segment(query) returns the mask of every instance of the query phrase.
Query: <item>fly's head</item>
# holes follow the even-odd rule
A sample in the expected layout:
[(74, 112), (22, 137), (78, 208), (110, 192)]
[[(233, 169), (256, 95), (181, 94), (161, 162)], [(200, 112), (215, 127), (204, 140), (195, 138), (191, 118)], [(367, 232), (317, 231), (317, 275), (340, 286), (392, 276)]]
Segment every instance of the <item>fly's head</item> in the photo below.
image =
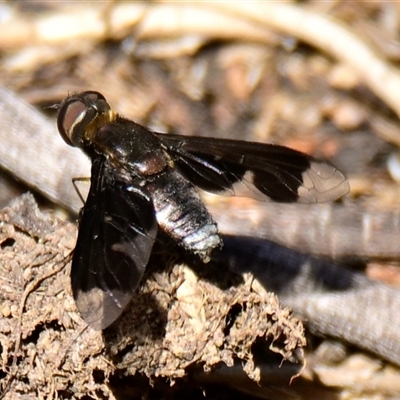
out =
[(59, 109), (57, 121), (58, 129), (62, 138), (68, 145), (80, 148), (84, 150), (88, 146), (90, 146), (90, 141), (93, 134), (101, 124), (112, 121), (115, 117), (103, 95), (95, 91), (86, 91), (81, 93), (75, 94), (68, 97), (62, 102)]

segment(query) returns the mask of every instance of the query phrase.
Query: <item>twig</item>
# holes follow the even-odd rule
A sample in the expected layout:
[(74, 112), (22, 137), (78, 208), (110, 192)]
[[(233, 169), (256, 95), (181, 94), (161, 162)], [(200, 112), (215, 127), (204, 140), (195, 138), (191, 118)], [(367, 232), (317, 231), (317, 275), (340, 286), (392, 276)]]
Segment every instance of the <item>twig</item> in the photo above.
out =
[(240, 201), (222, 199), (217, 202), (211, 201), (207, 203), (208, 208), (218, 219), (218, 226), (221, 231), (229, 235), (255, 236), (272, 241), (307, 254), (322, 255), (329, 255), (335, 258), (360, 257), (366, 257), (370, 259), (400, 259), (400, 213), (396, 211), (383, 211), (364, 209), (354, 205), (337, 205), (329, 203), (321, 204), (285, 204), (250, 202), (244, 208)]
[(0, 162), (2, 167), (27, 184), (50, 199), (72, 211), (77, 211), (82, 205), (72, 186), (72, 178), (79, 176), (90, 176), (90, 164), (88, 159), (78, 150), (65, 145), (58, 133), (55, 122), (50, 121), (32, 107), (28, 105), (12, 92), (0, 87), (0, 118), (2, 125), (0, 132)]
[(108, 37), (120, 38), (135, 30), (137, 40), (144, 39), (176, 37), (187, 35), (199, 35), (205, 38), (252, 40), (266, 42), (268, 38), (265, 28), (259, 27), (242, 19), (209, 9), (199, 7), (195, 4), (186, 3), (182, 4), (167, 3), (163, 4), (147, 4), (143, 2), (121, 2), (106, 10), (102, 8), (95, 8), (80, 4), (72, 8), (58, 12), (47, 13), (42, 16), (31, 17), (27, 16), (14, 18), (2, 24), (2, 34), (0, 38), (0, 48), (4, 50), (12, 50), (27, 46), (56, 45), (67, 45), (75, 40), (77, 48), (81, 39), (97, 41), (103, 40)]

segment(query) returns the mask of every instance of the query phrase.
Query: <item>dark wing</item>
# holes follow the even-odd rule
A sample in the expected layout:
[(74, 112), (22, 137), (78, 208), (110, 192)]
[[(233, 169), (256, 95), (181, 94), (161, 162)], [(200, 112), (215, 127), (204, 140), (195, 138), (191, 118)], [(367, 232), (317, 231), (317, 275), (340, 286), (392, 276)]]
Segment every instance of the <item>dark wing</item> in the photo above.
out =
[(117, 319), (132, 297), (146, 268), (157, 232), (157, 226), (153, 204), (140, 187), (130, 186), (114, 181), (108, 171), (103, 158), (99, 157), (93, 161), (90, 191), (81, 216), (78, 238), (73, 257), (71, 273), (71, 281), (74, 298), (82, 318), (93, 328), (99, 330), (104, 329)]
[(322, 202), (338, 198), (349, 192), (349, 185), (343, 174), (330, 164), (318, 160), (308, 155), (283, 146), (235, 140), (197, 137), (186, 137), (178, 135), (157, 134), (156, 135), (166, 148), (178, 169), (187, 179), (200, 188), (207, 191), (220, 194), (227, 192), (231, 195), (245, 196), (263, 200), (267, 197), (276, 202)]

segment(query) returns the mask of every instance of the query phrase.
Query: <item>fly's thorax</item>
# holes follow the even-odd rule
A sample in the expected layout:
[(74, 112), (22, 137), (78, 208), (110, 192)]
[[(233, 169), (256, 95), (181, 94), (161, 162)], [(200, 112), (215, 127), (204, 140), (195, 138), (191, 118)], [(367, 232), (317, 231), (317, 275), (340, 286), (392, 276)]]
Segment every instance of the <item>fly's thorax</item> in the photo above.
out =
[(156, 217), (159, 227), (172, 238), (178, 242), (185, 250), (191, 253), (197, 254), (204, 263), (209, 261), (212, 250), (221, 246), (222, 242), (218, 234), (217, 225), (201, 200), (199, 195), (193, 186), (175, 170), (171, 168), (167, 168), (164, 173), (153, 179), (153, 181), (147, 183), (146, 188), (150, 194), (156, 213)]
[(128, 170), (134, 176), (144, 178), (142, 179), (150, 178), (163, 172), (172, 162), (171, 158), (161, 145), (160, 141), (152, 132), (129, 120), (117, 116), (114, 120), (109, 123), (105, 123), (96, 130), (91, 139), (92, 145), (97, 154), (102, 154), (106, 156), (110, 163), (117, 167)]

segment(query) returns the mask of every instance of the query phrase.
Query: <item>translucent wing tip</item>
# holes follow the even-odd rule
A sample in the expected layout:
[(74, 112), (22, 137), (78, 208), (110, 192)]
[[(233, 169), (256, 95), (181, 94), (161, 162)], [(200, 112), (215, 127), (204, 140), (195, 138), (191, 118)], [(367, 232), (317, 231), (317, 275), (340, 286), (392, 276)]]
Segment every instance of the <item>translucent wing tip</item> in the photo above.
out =
[(94, 330), (103, 330), (113, 323), (121, 314), (126, 306), (132, 298), (132, 294), (115, 291), (112, 294), (104, 291), (99, 288), (94, 288), (86, 292), (78, 291), (75, 297), (77, 307), (84, 321)]
[(324, 202), (337, 199), (347, 194), (350, 189), (349, 183), (343, 174), (334, 167), (326, 163), (317, 161), (312, 161), (309, 169), (302, 174), (303, 184), (298, 188), (299, 202), (305, 203)]

